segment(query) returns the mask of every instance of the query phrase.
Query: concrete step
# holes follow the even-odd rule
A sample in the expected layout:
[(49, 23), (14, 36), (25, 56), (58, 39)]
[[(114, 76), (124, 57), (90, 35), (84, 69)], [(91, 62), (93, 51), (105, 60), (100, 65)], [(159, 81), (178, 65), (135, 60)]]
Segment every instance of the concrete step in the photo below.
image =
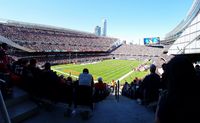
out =
[(11, 96), (6, 98), (5, 102), (8, 113), (10, 118), (12, 122), (13, 123), (17, 123), (22, 122), (22, 121), (31, 117), (39, 111), (38, 106), (30, 100), (29, 96), (26, 92), (21, 89), (17, 87), (13, 87), (13, 92)]
[(6, 107), (8, 108), (12, 106), (20, 103), (28, 99), (29, 97), (29, 95), (24, 91), (16, 87), (13, 88), (13, 93), (10, 97), (5, 100)]
[(19, 123), (25, 120), (26, 119), (27, 119), (38, 113), (39, 109), (37, 105), (34, 103), (28, 100), (26, 101), (25, 101), (21, 103), (19, 103), (15, 105), (11, 106), (7, 108), (10, 118), (12, 122), (13, 123)]
[(2, 112), (0, 110), (0, 123), (4, 123), (4, 120), (2, 116), (3, 116)]

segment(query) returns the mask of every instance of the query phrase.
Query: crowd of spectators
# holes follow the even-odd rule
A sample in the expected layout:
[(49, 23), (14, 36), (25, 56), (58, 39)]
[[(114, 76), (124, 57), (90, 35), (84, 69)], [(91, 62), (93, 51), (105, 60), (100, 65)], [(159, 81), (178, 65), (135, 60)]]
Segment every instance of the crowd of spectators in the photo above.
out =
[[(156, 121), (161, 123), (170, 122), (178, 122), (189, 121), (194, 117), (194, 121), (199, 120), (198, 116), (192, 117), (196, 114), (199, 114), (199, 99), (198, 91), (200, 76), (200, 68), (198, 64), (194, 67), (191, 61), (189, 61), (186, 57), (180, 56), (175, 56), (174, 58), (162, 65), (163, 71), (160, 77), (156, 72), (156, 67), (153, 63), (150, 67), (150, 74), (142, 79), (135, 78), (130, 84), (127, 81), (124, 85), (122, 89), (122, 95), (135, 99), (140, 103), (147, 106), (153, 106), (154, 112), (156, 109)], [(25, 59), (22, 59), (11, 64), (12, 60), (8, 57), (7, 52), (7, 44), (3, 43), (0, 48), (0, 79), (3, 79), (8, 82), (6, 86), (8, 92), (12, 87), (11, 82), (27, 91), (32, 97), (36, 96), (42, 98), (46, 98), (53, 101), (58, 101), (68, 103), (70, 108), (72, 106), (73, 100), (74, 91), (79, 83), (79, 81), (73, 81), (71, 77), (64, 78), (63, 75), (59, 76), (54, 72), (50, 69), (51, 65), (50, 63), (45, 63), (43, 68), (37, 68), (37, 61), (33, 59), (29, 61)], [(98, 78), (98, 83), (90, 85), (95, 87), (96, 92), (94, 93), (96, 97), (95, 101), (99, 101), (105, 98), (109, 93), (108, 86), (104, 83), (102, 77)], [(0, 82), (0, 88), (5, 87)], [(5, 80), (5, 76), (9, 78)]]
[(163, 48), (147, 47), (149, 46), (141, 45), (134, 45), (124, 44), (117, 49), (110, 54), (116, 57), (126, 57), (133, 58), (141, 60), (144, 60), (148, 58), (158, 57), (162, 54), (163, 50)]
[(164, 80), (166, 84), (166, 89), (160, 93), (160, 98), (159, 98), (155, 117), (156, 123), (168, 123), (193, 122), (200, 122), (200, 120), (198, 114), (200, 113), (199, 96), (198, 92), (199, 84), (198, 67), (193, 65), (192, 63), (187, 57), (180, 55), (181, 56), (176, 56), (170, 60), (167, 64), (163, 66), (165, 70), (164, 71), (165, 74), (163, 74), (165, 78)]
[(164, 89), (163, 87), (163, 83), (164, 82), (160, 81), (160, 77), (156, 72), (156, 66), (153, 64), (151, 64), (149, 68), (150, 72), (147, 76), (141, 79), (140, 79), (136, 77), (130, 84), (127, 82), (126, 81), (122, 89), (122, 95), (129, 97), (133, 99), (137, 99), (138, 100), (140, 104), (148, 105), (152, 103), (155, 103), (158, 99), (159, 95), (159, 91), (160, 89)]
[[(68, 110), (69, 108), (72, 112), (72, 104), (74, 104), (74, 108), (78, 107), (77, 106), (77, 105), (81, 105), (83, 100), (81, 99), (87, 100), (87, 92), (85, 96), (81, 96), (78, 94), (84, 94), (86, 90), (85, 91), (81, 90), (81, 88), (87, 81), (83, 75), (86, 75), (81, 73), (78, 80), (72, 80), (71, 76), (66, 77), (66, 78), (62, 75), (57, 75), (56, 72), (52, 71), (51, 68), (51, 64), (47, 62), (47, 63), (44, 64), (42, 68), (38, 67), (37, 61), (34, 58), (29, 61), (25, 59), (20, 59), (20, 60), (13, 63), (9, 69), (11, 73), (12, 73), (19, 77), (18, 81), (12, 81), (12, 85), (18, 86), (19, 87), (23, 89), (30, 94), (30, 95), (39, 106), (43, 100), (43, 99), (52, 101), (53, 102), (60, 102), (67, 103), (69, 106)], [(89, 76), (92, 82), (89, 84), (91, 87), (91, 93), (92, 95), (90, 104), (91, 108), (93, 106), (93, 102), (98, 102), (106, 98), (109, 94), (109, 92), (108, 85), (104, 83), (102, 79), (98, 79), (99, 82), (95, 84), (93, 82), (93, 78), (91, 74), (90, 76)], [(4, 98), (8, 96), (4, 94)], [(5, 73), (2, 70), (2, 74)], [(86, 104), (82, 103), (84, 104), (82, 105), (88, 105)], [(2, 77), (1, 75), (1, 79), (3, 79)], [(1, 84), (0, 82), (0, 86), (1, 88)]]
[[(41, 106), (41, 103), (42, 105), (44, 99), (49, 100), (53, 102), (61, 102), (66, 103), (70, 106), (69, 107), (68, 109), (72, 112), (72, 104), (74, 104), (74, 108), (76, 108), (78, 103), (79, 106), (80, 104), (80, 100), (77, 99), (81, 97), (81, 101), (83, 99), (87, 100), (87, 93), (83, 96), (78, 95), (78, 93), (83, 94), (86, 90), (84, 91), (80, 90), (79, 86), (83, 86), (81, 82), (85, 82), (84, 77), (82, 80), (81, 75), (79, 79), (80, 80), (72, 80), (71, 75), (66, 78), (62, 75), (57, 75), (56, 72), (52, 71), (51, 68), (51, 63), (47, 62), (39, 67), (39, 64), (38, 64), (36, 59), (20, 59), (17, 61), (10, 61), (7, 52), (7, 48), (8, 50), (7, 44), (3, 43), (0, 47), (0, 83), (0, 88), (2, 92), (4, 99), (6, 99), (10, 96), (12, 95), (12, 89), (13, 85), (19, 87), (23, 89), (30, 94), (31, 98), (39, 105)], [(103, 83), (103, 79), (99, 79), (99, 83), (93, 84), (91, 84), (92, 90), (92, 95), (90, 105), (91, 103), (91, 107), (93, 106), (93, 102), (98, 102), (106, 98), (109, 94), (109, 90), (107, 84)], [(84, 59), (91, 60), (95, 60), (95, 58), (91, 57), (93, 58), (86, 58)], [(97, 56), (96, 60), (99, 59)]]
[[(74, 64), (89, 63), (98, 62), (103, 60), (110, 59), (112, 59), (108, 56), (95, 56), (91, 57), (93, 56), (84, 57), (80, 58), (82, 57), (73, 58), (69, 59), (70, 58), (63, 57), (59, 56), (61, 57), (40, 57), (34, 58), (38, 60), (37, 61), (38, 66), (42, 66), (47, 62), (51, 63), (52, 65), (67, 64)], [(27, 59), (28, 60), (33, 58), (29, 58), (23, 57), (25, 58), (16, 58), (20, 61), (21, 60)]]
[[(163, 73), (159, 76), (156, 72), (156, 66), (152, 64), (150, 67), (150, 73), (145, 77), (141, 79), (135, 78), (131, 83), (125, 82), (122, 88), (122, 95), (126, 96), (133, 99), (137, 99), (138, 103), (146, 106), (152, 109), (157, 114), (155, 119), (157, 123), (182, 122), (188, 121), (187, 122), (199, 120), (197, 114), (199, 114), (198, 88), (200, 78), (199, 75), (199, 66), (198, 64), (194, 66), (191, 61), (184, 56), (176, 56), (166, 63), (162, 64)], [(190, 87), (187, 85), (191, 85)]]
[(84, 33), (79, 32), (75, 31), (62, 29), (52, 28), (37, 26), (32, 26), (24, 24), (15, 24), (3, 23), (1, 24), (0, 25), (0, 35), (1, 35), (22, 46), (36, 51), (39, 52), (53, 52), (51, 51), (58, 52), (75, 52), (80, 51), (78, 52), (95, 51), (108, 51), (117, 40), (116, 38), (102, 37), (95, 36), (94, 34)]

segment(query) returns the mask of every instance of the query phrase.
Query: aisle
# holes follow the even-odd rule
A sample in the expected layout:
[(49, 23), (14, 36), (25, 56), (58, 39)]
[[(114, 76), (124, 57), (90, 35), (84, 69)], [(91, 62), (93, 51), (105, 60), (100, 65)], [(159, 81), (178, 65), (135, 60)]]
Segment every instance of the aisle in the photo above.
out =
[(76, 115), (73, 117), (65, 117), (64, 118), (63, 113), (66, 109), (64, 105), (63, 104), (59, 104), (50, 112), (43, 111), (37, 116), (33, 117), (33, 118), (26, 121), (25, 123), (36, 123), (34, 122), (41, 123), (45, 123), (43, 122), (52, 123), (79, 123), (83, 122), (90, 123), (153, 123), (154, 121), (154, 113), (145, 108), (144, 106), (137, 104), (137, 102), (133, 100), (131, 100), (125, 97), (120, 96), (120, 101), (118, 102), (116, 101), (114, 96), (111, 95), (107, 97), (107, 99), (95, 105), (95, 110), (94, 108), (93, 116), (88, 120), (82, 120), (80, 116), (81, 115)]

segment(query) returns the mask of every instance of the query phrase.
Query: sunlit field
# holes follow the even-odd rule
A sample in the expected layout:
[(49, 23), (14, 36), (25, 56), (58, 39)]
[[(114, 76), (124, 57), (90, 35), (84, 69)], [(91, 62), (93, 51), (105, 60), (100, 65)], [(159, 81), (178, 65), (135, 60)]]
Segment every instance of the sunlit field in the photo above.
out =
[[(103, 61), (94, 63), (86, 64), (69, 64), (52, 66), (52, 70), (56, 71), (58, 75), (62, 74), (66, 76), (71, 76), (74, 78), (72, 79), (77, 79), (77, 78), (84, 68), (88, 68), (90, 73), (93, 75), (95, 81), (96, 81), (98, 77), (102, 77), (104, 81), (104, 82), (109, 83), (113, 80), (118, 80), (125, 75), (133, 70), (133, 68), (134, 68), (143, 63), (144, 62), (133, 60), (107, 60)], [(126, 79), (126, 81), (130, 82), (136, 77), (142, 78), (148, 73), (146, 72), (133, 72), (133, 73), (126, 77), (120, 80), (120, 83), (124, 83)]]

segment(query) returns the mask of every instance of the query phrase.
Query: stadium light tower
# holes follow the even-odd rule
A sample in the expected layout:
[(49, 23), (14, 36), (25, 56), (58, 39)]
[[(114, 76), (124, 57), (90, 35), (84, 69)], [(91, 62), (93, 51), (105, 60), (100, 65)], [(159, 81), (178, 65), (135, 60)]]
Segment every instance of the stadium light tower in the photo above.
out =
[(107, 21), (108, 20), (104, 19), (103, 20), (102, 32), (102, 36), (107, 36)]

